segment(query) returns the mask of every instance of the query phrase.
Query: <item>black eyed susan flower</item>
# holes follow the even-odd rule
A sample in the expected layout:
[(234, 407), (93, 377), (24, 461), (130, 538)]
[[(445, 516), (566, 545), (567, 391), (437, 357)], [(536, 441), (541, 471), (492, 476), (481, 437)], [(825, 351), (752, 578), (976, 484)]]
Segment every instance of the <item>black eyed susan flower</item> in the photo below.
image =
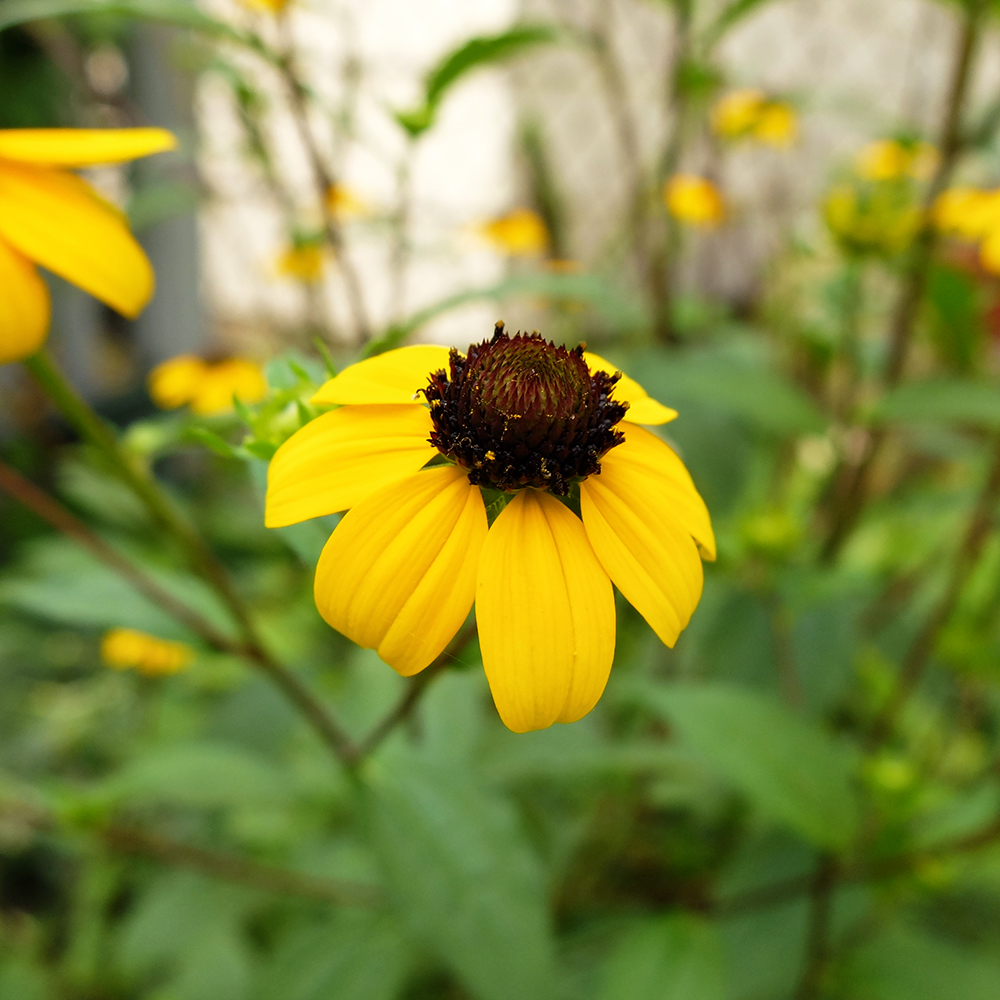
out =
[(616, 634), (613, 583), (671, 647), (699, 602), (703, 580), (700, 554), (714, 559), (714, 540), (708, 513), (680, 459), (666, 443), (638, 425), (666, 423), (677, 414), (654, 400), (635, 382), (595, 355), (554, 346), (537, 335), (508, 337), (500, 323), (492, 339), (470, 347), (466, 354), (436, 346), (405, 347), (352, 365), (322, 387), (313, 402), (338, 406), (306, 425), (279, 449), (270, 465), (266, 521), (272, 528), (347, 509), (321, 555), (315, 578), (315, 602), (326, 621), (361, 646), (371, 648), (402, 675), (414, 675), (432, 662), (462, 626), (474, 602), (486, 675), (500, 716), (510, 729), (521, 732), (577, 720), (592, 709), (603, 692), (612, 664)]
[(135, 318), (154, 293), (153, 269), (120, 212), (98, 196), (86, 182), (68, 171), (72, 168), (122, 162), (173, 148), (177, 144), (173, 136), (160, 128), (112, 130), (58, 129), (0, 130), (0, 364), (22, 359), (38, 351), (48, 331), (50, 316), (49, 291), (34, 266), (38, 264), (83, 289), (127, 317)]
[(257, 402), (266, 395), (267, 387), (265, 376), (259, 365), (246, 358), (234, 357), (210, 362), (194, 355), (179, 355), (161, 363), (150, 372), (147, 383), (152, 401), (162, 409), (175, 409), (188, 404), (192, 412), (200, 416), (213, 416), (233, 412), (235, 399), (247, 404)]

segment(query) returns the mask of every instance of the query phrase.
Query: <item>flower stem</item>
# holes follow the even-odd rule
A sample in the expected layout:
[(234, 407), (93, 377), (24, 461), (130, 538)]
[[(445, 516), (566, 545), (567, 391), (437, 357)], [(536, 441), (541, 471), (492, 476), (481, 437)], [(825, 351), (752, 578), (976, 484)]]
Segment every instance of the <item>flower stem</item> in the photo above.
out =
[(298, 677), (267, 650), (259, 635), (246, 605), (233, 586), (226, 571), (217, 560), (196, 530), (182, 518), (146, 471), (122, 448), (114, 432), (76, 391), (47, 352), (43, 351), (23, 361), (26, 367), (82, 438), (100, 451), (116, 474), (143, 503), (158, 525), (178, 542), (185, 552), (192, 567), (218, 594), (238, 626), (242, 640), (242, 653), (278, 686), (338, 758), (345, 764), (356, 757), (353, 742), (333, 716), (312, 694)]

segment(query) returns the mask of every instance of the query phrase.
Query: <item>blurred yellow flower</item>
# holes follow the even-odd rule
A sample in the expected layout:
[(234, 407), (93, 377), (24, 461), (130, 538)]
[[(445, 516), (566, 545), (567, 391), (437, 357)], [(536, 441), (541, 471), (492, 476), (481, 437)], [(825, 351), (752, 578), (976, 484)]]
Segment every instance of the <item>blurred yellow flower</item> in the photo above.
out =
[(1000, 226), (1000, 191), (966, 187), (955, 187), (942, 192), (936, 200), (932, 212), (933, 221), (940, 230), (973, 241), (981, 239)]
[(148, 259), (129, 231), (124, 215), (103, 199), (84, 181), (68, 171), (73, 168), (123, 162), (176, 147), (174, 135), (162, 129), (142, 128), (117, 130), (53, 129), (0, 130), (0, 365), (21, 359), (36, 352), (44, 341), (50, 322), (49, 290), (35, 268), (37, 264), (76, 285), (129, 318), (137, 316), (154, 292), (154, 275)]
[(921, 209), (911, 201), (900, 197), (893, 188), (859, 191), (850, 184), (839, 184), (832, 188), (824, 201), (823, 210), (825, 220), (832, 233), (845, 248), (854, 253), (897, 254), (908, 248), (921, 226)]
[(793, 142), (797, 134), (797, 117), (794, 109), (785, 102), (771, 99), (761, 90), (748, 88), (730, 92), (717, 101), (711, 112), (712, 128), (717, 135), (727, 139), (751, 138), (775, 146), (787, 146)]
[(273, 14), (277, 14), (283, 11), (289, 4), (291, 0), (239, 0), (243, 5), (251, 9), (264, 11)]
[(329, 211), (339, 218), (343, 219), (362, 216), (368, 213), (368, 205), (350, 189), (340, 183), (330, 184), (326, 194), (326, 204)]
[(260, 366), (244, 358), (232, 358), (210, 363), (194, 355), (181, 355), (162, 363), (154, 368), (148, 378), (148, 389), (155, 404), (162, 409), (174, 409), (189, 403), (192, 412), (204, 416), (218, 415), (232, 411), (234, 397), (245, 403), (257, 402), (266, 394), (267, 384)]
[(322, 281), (328, 252), (326, 245), (318, 241), (309, 241), (290, 246), (279, 256), (277, 263), (277, 271), (279, 275), (295, 279), (306, 284), (314, 284)]
[(517, 208), (506, 215), (482, 224), (478, 229), (495, 247), (512, 256), (533, 256), (543, 253), (549, 245), (549, 234), (544, 221), (537, 212), (526, 208)]
[(888, 181), (908, 177), (918, 180), (927, 180), (933, 174), (939, 160), (938, 150), (927, 142), (905, 143), (892, 139), (884, 139), (871, 142), (861, 150), (856, 161), (856, 170), (859, 176), (870, 181)]
[[(613, 582), (666, 644), (673, 646), (701, 597), (702, 558), (715, 558), (715, 545), (708, 512), (681, 460), (666, 442), (638, 424), (663, 424), (677, 416), (607, 362), (578, 348), (570, 352), (535, 335), (509, 337), (499, 323), (492, 340), (470, 346), (466, 354), (429, 344), (402, 348), (350, 365), (321, 388), (312, 401), (337, 407), (305, 425), (276, 451), (269, 470), (265, 523), (276, 528), (347, 509), (319, 559), (313, 593), (324, 620), (407, 677), (425, 669), (445, 649), (475, 607), (484, 667), (499, 714), (509, 728), (519, 733), (579, 719), (593, 708), (603, 692), (612, 664), (616, 631)], [(482, 487), (505, 494), (506, 504), (489, 525)], [(575, 485), (580, 491), (577, 512), (561, 501)]]
[(724, 201), (717, 187), (707, 179), (696, 175), (686, 174), (676, 174), (665, 183), (663, 195), (664, 202), (669, 213), (683, 223), (697, 227), (712, 228), (721, 222), (725, 213)]
[(188, 668), (194, 657), (194, 650), (185, 643), (165, 640), (141, 631), (127, 628), (114, 628), (104, 634), (101, 645), (101, 656), (106, 665), (115, 669), (134, 669), (143, 675), (153, 677), (173, 674)]

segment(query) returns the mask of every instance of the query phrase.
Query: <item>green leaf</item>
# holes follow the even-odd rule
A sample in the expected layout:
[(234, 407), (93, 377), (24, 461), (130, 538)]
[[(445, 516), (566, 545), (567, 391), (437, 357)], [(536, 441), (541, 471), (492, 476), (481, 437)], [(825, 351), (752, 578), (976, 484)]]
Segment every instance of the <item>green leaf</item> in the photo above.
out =
[(646, 921), (630, 932), (606, 964), (599, 1000), (725, 1000), (727, 993), (721, 948), (712, 925), (696, 917), (676, 915)]
[(896, 926), (868, 939), (846, 960), (837, 977), (841, 987), (836, 994), (846, 1000), (982, 1000), (995, 1000), (1000, 982), (1000, 964), (994, 959), (912, 928)]
[(555, 41), (559, 35), (553, 27), (541, 25), (526, 25), (495, 35), (472, 38), (446, 56), (426, 77), (424, 106), (409, 111), (396, 113), (396, 119), (412, 137), (417, 137), (433, 125), (437, 110), (443, 98), (452, 86), (471, 71), (486, 65), (493, 65), (513, 56), (532, 46)]
[(858, 807), (851, 785), (852, 768), (848, 756), (822, 730), (769, 697), (732, 685), (714, 683), (698, 685), (672, 685), (646, 688), (644, 702), (667, 718), (682, 741), (693, 746), (719, 776), (737, 788), (761, 813), (788, 826), (818, 846), (842, 851), (850, 844), (858, 824)]
[(261, 44), (251, 37), (222, 22), (208, 16), (187, 0), (6, 0), (0, 7), (0, 31), (13, 26), (42, 19), (74, 15), (107, 14), (153, 21), (190, 29), (212, 36), (238, 42), (259, 49)]
[(399, 995), (412, 961), (412, 949), (406, 939), (387, 917), (364, 914), (339, 914), (331, 920), (309, 925), (287, 936), (263, 974), (253, 996), (254, 1000), (348, 1000), (393, 1000)]
[(240, 454), (236, 448), (218, 435), (204, 427), (196, 426), (191, 426), (186, 431), (184, 436), (205, 446), (215, 453), (226, 458), (239, 458)]
[(1000, 429), (1000, 389), (993, 383), (956, 379), (936, 379), (905, 384), (886, 395), (872, 410), (871, 419), (876, 422), (924, 424), (935, 423), (966, 425), (994, 430)]
[(424, 940), (480, 1000), (550, 1000), (556, 994), (553, 947), (545, 896), (545, 880), (508, 801), (498, 795), (487, 794), (466, 772), (393, 754), (391, 770), (387, 761), (374, 771), (367, 793), (374, 841), (390, 887), (413, 934)]

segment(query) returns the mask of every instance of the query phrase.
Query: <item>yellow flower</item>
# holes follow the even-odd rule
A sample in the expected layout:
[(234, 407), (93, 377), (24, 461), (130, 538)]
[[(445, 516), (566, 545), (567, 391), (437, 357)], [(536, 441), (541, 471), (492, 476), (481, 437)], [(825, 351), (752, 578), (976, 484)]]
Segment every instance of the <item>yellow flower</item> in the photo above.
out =
[(328, 210), (339, 218), (346, 218), (364, 216), (368, 211), (368, 206), (350, 189), (339, 183), (330, 185), (326, 193), (326, 202)]
[(165, 640), (138, 630), (115, 627), (104, 634), (101, 645), (101, 657), (107, 665), (116, 669), (134, 669), (146, 676), (162, 676), (176, 673), (189, 666), (194, 656), (193, 648), (184, 643)]
[(256, 403), (266, 394), (267, 384), (260, 366), (244, 358), (232, 358), (210, 363), (194, 355), (181, 355), (162, 363), (154, 368), (148, 378), (148, 389), (155, 404), (163, 409), (173, 409), (188, 404), (194, 413), (204, 416), (215, 415), (232, 412), (234, 397), (245, 403)]
[(921, 213), (920, 208), (904, 197), (893, 187), (881, 187), (860, 192), (849, 184), (840, 184), (831, 189), (824, 202), (823, 208), (825, 220), (832, 233), (847, 250), (855, 253), (898, 254), (909, 246), (920, 227)]
[(531, 256), (543, 253), (549, 245), (549, 234), (546, 226), (540, 215), (531, 209), (518, 208), (503, 216), (481, 225), (480, 231), (495, 247), (512, 256)]
[(716, 134), (727, 139), (751, 138), (775, 146), (786, 146), (793, 142), (797, 133), (797, 119), (794, 109), (787, 103), (771, 99), (761, 90), (748, 88), (730, 92), (721, 98), (712, 109), (712, 127)]
[(942, 192), (936, 200), (932, 212), (934, 223), (941, 230), (969, 240), (981, 240), (1000, 226), (1000, 192), (969, 187), (955, 187)]
[(663, 194), (665, 204), (669, 213), (680, 221), (692, 226), (707, 228), (713, 228), (721, 222), (725, 212), (724, 204), (721, 194), (715, 185), (707, 179), (699, 176), (687, 174), (676, 174), (666, 182)]
[(280, 276), (293, 278), (308, 285), (322, 281), (327, 253), (324, 243), (311, 241), (297, 244), (287, 248), (280, 256), (277, 263), (277, 270)]
[(44, 341), (50, 322), (49, 291), (34, 266), (39, 265), (73, 283), (127, 317), (135, 318), (154, 293), (154, 275), (145, 254), (131, 235), (122, 213), (98, 196), (88, 184), (68, 171), (72, 168), (122, 162), (173, 148), (177, 142), (170, 133), (156, 128), (109, 130), (41, 129), (35, 130), (0, 130), (0, 365), (35, 354)]
[(868, 144), (857, 157), (856, 172), (864, 179), (872, 181), (888, 181), (908, 177), (926, 181), (933, 173), (940, 157), (935, 147), (926, 142), (912, 143), (903, 143), (897, 140), (883, 139)]
[(475, 605), (483, 663), (499, 714), (508, 727), (518, 733), (578, 719), (595, 707), (611, 669), (616, 638), (613, 582), (667, 645), (673, 645), (700, 599), (703, 575), (699, 551), (714, 559), (714, 539), (707, 510), (682, 462), (664, 441), (637, 424), (662, 424), (677, 416), (599, 356), (555, 347), (537, 335), (508, 337), (499, 323), (492, 340), (470, 347), (466, 355), (437, 346), (404, 347), (350, 366), (323, 386), (312, 401), (337, 407), (304, 426), (276, 452), (269, 473), (265, 523), (273, 528), (348, 509), (317, 565), (314, 593), (318, 609), (328, 623), (408, 677), (426, 668), (445, 648)]
[(291, 0), (241, 0), (242, 4), (250, 9), (261, 10), (269, 13), (276, 14), (281, 13), (288, 5)]

